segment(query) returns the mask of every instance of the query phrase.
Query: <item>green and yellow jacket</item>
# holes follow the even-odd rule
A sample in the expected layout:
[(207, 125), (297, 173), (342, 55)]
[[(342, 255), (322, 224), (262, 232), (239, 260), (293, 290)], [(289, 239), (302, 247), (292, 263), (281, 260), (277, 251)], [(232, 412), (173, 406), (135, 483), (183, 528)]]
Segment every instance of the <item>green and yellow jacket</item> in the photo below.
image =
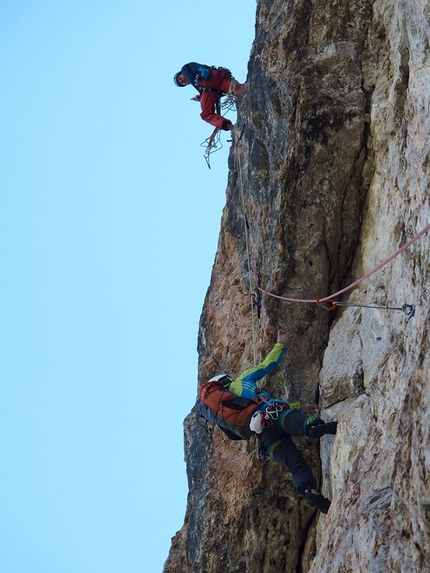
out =
[[(258, 388), (257, 381), (276, 369), (283, 357), (286, 349), (284, 345), (280, 343), (276, 343), (271, 351), (261, 363), (254, 367), (248, 369), (237, 378), (230, 383), (228, 389), (238, 396), (246, 398), (251, 398), (261, 397), (267, 403), (274, 401), (283, 401), (281, 400), (275, 400), (265, 391), (258, 392)], [(298, 409), (302, 408), (300, 402), (288, 402), (289, 408)]]

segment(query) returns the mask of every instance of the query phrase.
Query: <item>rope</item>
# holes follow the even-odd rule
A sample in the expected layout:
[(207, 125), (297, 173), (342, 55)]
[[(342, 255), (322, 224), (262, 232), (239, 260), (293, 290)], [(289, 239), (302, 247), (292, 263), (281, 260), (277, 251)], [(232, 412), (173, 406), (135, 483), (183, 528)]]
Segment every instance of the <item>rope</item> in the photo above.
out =
[(236, 90), (239, 83), (235, 78), (232, 78), (231, 81), (229, 88), (228, 94), (232, 96), (236, 96)]
[[(209, 138), (206, 139), (199, 145), (205, 148), (204, 158), (209, 169), (211, 169), (210, 160), (210, 155), (223, 148), (221, 137), (222, 130), (219, 128), (215, 128), (213, 132)], [(221, 109), (223, 112), (223, 116), (226, 115), (230, 111), (235, 111), (236, 107), (236, 98), (232, 95), (228, 95), (222, 102), (220, 98), (216, 104), (216, 113), (221, 116)]]
[[(237, 150), (236, 154), (240, 185), (241, 192), (242, 206), (245, 228), (245, 236), (247, 260), (248, 273), (249, 287), (249, 291), (251, 299), (251, 311), (252, 333), (253, 348), (254, 368), (257, 364), (256, 349), (255, 322), (254, 309), (254, 304), (251, 293), (254, 289), (252, 287), (253, 264), (249, 238), (249, 228), (246, 216), (244, 196), (243, 191), (242, 172), (239, 154)], [(240, 138), (238, 142), (239, 144)]]
[(346, 287), (330, 295), (321, 298), (313, 299), (301, 299), (291, 298), (274, 294), (258, 286), (257, 287), (260, 291), (269, 296), (290, 302), (305, 303), (315, 303), (319, 304), (321, 302), (328, 301), (333, 302), (332, 299), (348, 291), (379, 270), (400, 254), (415, 242), (423, 235), (430, 230), (430, 224), (429, 224), (400, 248), (370, 271)]
[[(337, 306), (347, 306), (347, 304), (333, 301), (332, 299), (350, 290), (356, 286), (386, 265), (408, 248), (430, 230), (430, 224), (427, 224), (423, 229), (407, 242), (374, 268), (346, 287), (330, 295), (321, 298), (309, 299), (292, 298), (275, 294), (259, 286), (254, 265), (249, 234), (249, 226), (246, 216), (241, 167), (239, 149), (239, 143), (243, 135), (245, 124), (240, 135), (234, 146), (236, 153), (236, 159), (239, 176), (239, 184), (242, 202), (242, 206), (245, 225), (245, 237), (249, 272), (254, 278), (255, 288), (267, 296), (288, 302), (299, 303), (315, 303), (329, 310), (333, 310)], [(375, 306), (369, 308), (380, 308), (388, 310), (403, 310), (409, 316), (408, 320), (413, 316), (415, 309), (415, 305), (405, 305), (400, 308)], [(331, 302), (332, 306), (328, 308), (320, 304), (326, 301)], [(250, 294), (252, 289), (250, 284)], [(366, 307), (366, 305), (360, 305)]]
[(204, 141), (200, 145), (205, 148), (204, 158), (205, 158), (208, 168), (211, 169), (210, 162), (210, 155), (215, 152), (218, 151), (223, 147), (221, 139), (221, 132), (220, 128), (215, 128), (211, 136)]
[(427, 224), (422, 230), (386, 259), (380, 263), (373, 269), (352, 283), (348, 286), (327, 297), (319, 299), (322, 301), (330, 299), (338, 296), (351, 289), (373, 274), (379, 270), (400, 254), (408, 248), (422, 236), (430, 230), (430, 224)]

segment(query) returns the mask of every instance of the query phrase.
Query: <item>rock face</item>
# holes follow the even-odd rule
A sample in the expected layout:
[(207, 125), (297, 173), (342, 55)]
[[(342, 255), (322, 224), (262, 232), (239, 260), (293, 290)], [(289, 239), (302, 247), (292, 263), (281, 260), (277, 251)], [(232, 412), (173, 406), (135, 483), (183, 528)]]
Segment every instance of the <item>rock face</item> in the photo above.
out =
[[(226, 372), (234, 376), (265, 357), (275, 341), (277, 328), (299, 334), (277, 371), (266, 379), (266, 389), (279, 398), (319, 401), (324, 419), (339, 419), (338, 435), (315, 442), (305, 438), (296, 441), (319, 479), (323, 492), (334, 501), (327, 516), (317, 513), (295, 493), (289, 472), (272, 460), (263, 467), (255, 454), (255, 443), (230, 442), (219, 429), (207, 425), (193, 410), (185, 421), (185, 451), (190, 492), (184, 526), (174, 539), (163, 573), (403, 572), (430, 571), (430, 488), (429, 409), (430, 395), (429, 312), (429, 232), (398, 257), (342, 296), (342, 302), (398, 307), (415, 302), (418, 312), (408, 323), (403, 312), (350, 307), (329, 312), (312, 303), (291, 303), (263, 294), (260, 322), (251, 306), (249, 293), (254, 291), (248, 253), (259, 286), (272, 293), (305, 300), (324, 297), (356, 281), (430, 223), (429, 187), (430, 121), (430, 6), (422, 0), (339, 0), (332, 2), (260, 0), (257, 6), (256, 36), (249, 64), (248, 85), (239, 102), (237, 132), (244, 131), (239, 148), (231, 150), (229, 180), (219, 243), (199, 330), (199, 385), (215, 373)], [(249, 227), (249, 245), (245, 231), (245, 216)]]

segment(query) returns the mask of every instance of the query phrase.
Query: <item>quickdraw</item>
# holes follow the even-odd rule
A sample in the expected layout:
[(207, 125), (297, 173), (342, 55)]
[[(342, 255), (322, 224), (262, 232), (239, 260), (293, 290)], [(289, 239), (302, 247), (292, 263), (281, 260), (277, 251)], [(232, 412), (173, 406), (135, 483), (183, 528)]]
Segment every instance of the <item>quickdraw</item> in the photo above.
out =
[(406, 323), (414, 316), (416, 308), (416, 304), (404, 304), (400, 307), (393, 307), (378, 305), (370, 305), (359, 303), (352, 303), (340, 301), (335, 301), (331, 299), (327, 299), (323, 300), (319, 299), (316, 299), (316, 303), (322, 308), (326, 309), (327, 311), (331, 311), (338, 307), (346, 307), (367, 308), (381, 310), (389, 310), (400, 311), (404, 312), (407, 318)]
[(257, 316), (260, 324), (261, 322), (261, 308), (262, 300), (261, 296), (258, 292), (254, 292), (250, 294), (250, 295), (252, 302), (253, 305), (256, 310)]
[(275, 402), (275, 403), (268, 405), (266, 409), (263, 411), (264, 419), (268, 421), (274, 421), (278, 420), (279, 416), (283, 410), (287, 407), (286, 405), (278, 402)]

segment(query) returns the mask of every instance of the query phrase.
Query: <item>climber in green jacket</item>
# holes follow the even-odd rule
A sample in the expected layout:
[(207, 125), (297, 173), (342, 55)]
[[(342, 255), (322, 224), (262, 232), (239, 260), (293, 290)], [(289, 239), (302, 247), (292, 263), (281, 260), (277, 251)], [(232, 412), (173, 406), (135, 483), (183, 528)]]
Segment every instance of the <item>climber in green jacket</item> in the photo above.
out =
[(316, 480), (309, 465), (293, 442), (291, 436), (305, 436), (318, 438), (326, 434), (336, 434), (337, 422), (326, 423), (318, 416), (319, 410), (317, 404), (305, 404), (301, 406), (300, 402), (294, 403), (272, 398), (267, 392), (258, 388), (257, 381), (276, 369), (285, 353), (286, 347), (292, 343), (294, 336), (290, 333), (283, 333), (278, 331), (277, 342), (263, 362), (254, 367), (247, 370), (234, 380), (225, 375), (217, 375), (209, 381), (219, 380), (226, 389), (240, 397), (253, 399), (257, 397), (262, 400), (260, 407), (254, 414), (250, 423), (250, 428), (255, 433), (268, 454), (291, 471), (294, 484), (300, 495), (304, 497), (310, 504), (317, 507), (322, 513), (327, 513), (331, 502), (316, 490)]

